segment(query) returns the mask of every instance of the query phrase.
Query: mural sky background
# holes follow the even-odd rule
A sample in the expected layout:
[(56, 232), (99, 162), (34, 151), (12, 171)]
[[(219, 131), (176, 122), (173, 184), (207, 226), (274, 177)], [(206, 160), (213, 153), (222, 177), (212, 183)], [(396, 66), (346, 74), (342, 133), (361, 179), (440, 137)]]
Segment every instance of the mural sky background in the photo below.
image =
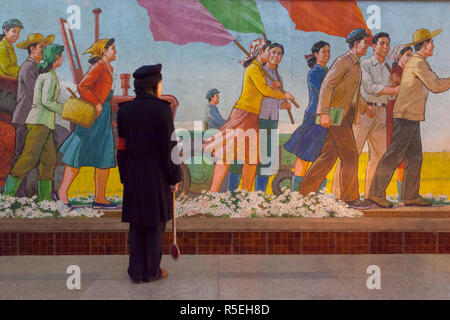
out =
[[(61, 17), (67, 19), (70, 14), (66, 12), (69, 5), (78, 5), (81, 10), (81, 29), (73, 30), (74, 37), (84, 72), (89, 68), (88, 57), (80, 54), (94, 42), (94, 17), (92, 10), (98, 7), (102, 9), (100, 20), (100, 38), (116, 38), (117, 59), (113, 64), (118, 80), (115, 84), (115, 94), (121, 95), (119, 73), (131, 73), (142, 64), (163, 63), (163, 92), (177, 96), (180, 103), (175, 121), (186, 122), (204, 119), (204, 112), (207, 102), (205, 95), (210, 88), (217, 88), (221, 91), (219, 108), (222, 114), (226, 118), (239, 97), (241, 90), (243, 67), (238, 63), (245, 55), (234, 45), (220, 46), (216, 47), (202, 43), (192, 43), (180, 46), (167, 42), (155, 42), (149, 28), (150, 21), (146, 10), (133, 0), (0, 0), (0, 23), (12, 18), (20, 19), (25, 27), (18, 42), (25, 40), (28, 34), (38, 32), (45, 35), (54, 34), (56, 43), (63, 44), (57, 19)], [(346, 52), (348, 48), (344, 38), (332, 36), (319, 32), (307, 32), (296, 30), (285, 8), (276, 0), (256, 0), (269, 40), (283, 44), (285, 48), (285, 56), (279, 67), (279, 73), (283, 77), (285, 90), (290, 91), (301, 105), (300, 109), (293, 108), (294, 120), (300, 124), (308, 101), (306, 77), (309, 70), (303, 56), (309, 54), (312, 44), (320, 39), (331, 43), (331, 59), (329, 65), (340, 55)], [(395, 2), (357, 1), (366, 21), (369, 16), (366, 9), (371, 5), (378, 5), (381, 10), (381, 30), (371, 29), (374, 34), (381, 31), (388, 32), (391, 37), (391, 48), (411, 41), (413, 32), (418, 28), (443, 29), (442, 33), (433, 40), (436, 47), (434, 56), (428, 59), (432, 69), (441, 77), (450, 77), (450, 27), (448, 23), (448, 12), (450, 12), (450, 2)], [(430, 93), (427, 106), (426, 119), (421, 126), (424, 151), (443, 152), (450, 152), (450, 92), (439, 94)], [(57, 72), (60, 80), (73, 81), (67, 57), (63, 65)], [(247, 48), (252, 40), (261, 36), (254, 34), (238, 34), (230, 31)], [(16, 48), (19, 66), (26, 59), (27, 51)], [(286, 111), (281, 111), (281, 122), (289, 123), (289, 119)], [(373, 55), (370, 47), (366, 57)]]

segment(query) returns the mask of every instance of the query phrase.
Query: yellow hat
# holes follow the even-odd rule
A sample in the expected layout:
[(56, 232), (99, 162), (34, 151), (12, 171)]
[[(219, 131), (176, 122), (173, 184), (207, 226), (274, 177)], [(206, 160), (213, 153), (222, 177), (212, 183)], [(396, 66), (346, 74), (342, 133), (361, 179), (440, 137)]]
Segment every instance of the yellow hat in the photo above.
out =
[(428, 29), (423, 28), (421, 29), (416, 30), (413, 36), (413, 42), (403, 45), (406, 46), (413, 46), (420, 43), (432, 38), (439, 34), (441, 31), (441, 29), (436, 30), (431, 33), (430, 32)]
[(44, 38), (42, 34), (38, 33), (33, 33), (28, 36), (26, 41), (23, 41), (17, 44), (16, 46), (21, 49), (28, 49), (28, 47), (32, 44), (38, 43), (40, 42), (44, 42), (48, 44), (52, 43), (54, 41), (55, 37), (54, 35), (50, 35)]
[(104, 48), (106, 47), (106, 45), (110, 39), (100, 39), (90, 46), (83, 54), (91, 54), (91, 58), (96, 58), (96, 57), (100, 58), (102, 56)]

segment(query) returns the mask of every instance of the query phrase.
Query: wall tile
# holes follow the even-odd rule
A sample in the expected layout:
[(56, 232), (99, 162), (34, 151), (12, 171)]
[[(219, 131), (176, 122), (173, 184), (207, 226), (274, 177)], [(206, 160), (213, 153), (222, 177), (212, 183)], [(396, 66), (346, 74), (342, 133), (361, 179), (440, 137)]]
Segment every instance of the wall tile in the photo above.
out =
[(266, 232), (233, 232), (233, 254), (267, 254), (267, 243)]
[(301, 234), (302, 240), (301, 254), (334, 254), (336, 250), (335, 247), (335, 236), (334, 232), (302, 232)]
[(437, 233), (425, 232), (404, 232), (404, 253), (408, 254), (415, 253), (424, 253), (437, 254)]
[[(197, 232), (177, 232), (177, 244), (180, 250), (181, 255), (182, 254), (196, 254), (197, 252)], [(170, 242), (169, 247), (172, 242), (172, 240), (170, 237)]]
[[(425, 232), (300, 232), (177, 232), (177, 241), (182, 254), (323, 254), (412, 253), (450, 253), (450, 232), (435, 233)], [(48, 255), (129, 254), (128, 232), (69, 232), (41, 233), (35, 232), (11, 233), (5, 232), (0, 234), (0, 255)], [(172, 232), (165, 232), (163, 242), (163, 254), (169, 254), (169, 248), (172, 241)]]
[(232, 241), (232, 237), (231, 233), (227, 232), (198, 232), (198, 254), (231, 254)]
[(446, 232), (446, 233), (441, 232), (439, 233), (438, 234), (438, 253), (443, 254), (449, 254), (450, 252), (450, 232)]
[(268, 241), (268, 246), (267, 250), (268, 254), (301, 254), (301, 232), (267, 232)]
[(371, 232), (370, 235), (370, 253), (379, 254), (398, 254), (403, 253), (403, 237), (402, 232)]
[(18, 255), (18, 234), (16, 233), (11, 233), (8, 232), (4, 233), (0, 233), (0, 256)]
[(369, 245), (369, 232), (335, 232), (336, 240), (336, 254), (368, 254), (370, 250)]
[(55, 235), (55, 255), (90, 255), (89, 232), (68, 232), (70, 233), (62, 232), (56, 232)]
[(55, 245), (53, 233), (37, 233), (19, 233), (19, 255), (54, 255), (55, 249)]

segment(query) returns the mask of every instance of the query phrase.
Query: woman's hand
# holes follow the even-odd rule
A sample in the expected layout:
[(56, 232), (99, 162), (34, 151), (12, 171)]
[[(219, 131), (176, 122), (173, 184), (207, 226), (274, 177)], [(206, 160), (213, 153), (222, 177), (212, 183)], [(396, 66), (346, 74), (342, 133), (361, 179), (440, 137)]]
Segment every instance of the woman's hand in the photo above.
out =
[(294, 100), (294, 96), (288, 92), (285, 92), (284, 96), (285, 94), (285, 99), (288, 100)]
[(174, 184), (176, 185), (170, 185), (169, 188), (171, 192), (176, 192), (178, 191), (179, 183)]
[(101, 115), (103, 108), (104, 107), (100, 104), (98, 104), (94, 107), (96, 108), (97, 118)]
[(284, 100), (281, 104), (281, 109), (285, 109), (290, 110), (291, 108), (291, 104), (289, 102), (285, 101)]
[(273, 81), (272, 83), (271, 81), (270, 87), (275, 90), (276, 90), (280, 88), (281, 88), (281, 82), (279, 81)]

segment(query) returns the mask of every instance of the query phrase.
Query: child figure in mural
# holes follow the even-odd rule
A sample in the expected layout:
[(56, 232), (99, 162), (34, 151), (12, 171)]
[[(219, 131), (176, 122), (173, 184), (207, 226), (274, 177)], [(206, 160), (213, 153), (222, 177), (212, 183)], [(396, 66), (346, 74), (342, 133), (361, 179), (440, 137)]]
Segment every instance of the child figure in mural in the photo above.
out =
[(0, 76), (8, 77), (12, 78), (17, 79), (19, 68), (17, 61), (17, 57), (14, 48), (13, 44), (19, 39), (21, 30), (23, 27), (22, 23), (16, 19), (11, 19), (2, 24), (3, 33), (0, 37)]
[(259, 114), (261, 107), (261, 102), (264, 97), (270, 97), (278, 99), (293, 99), (293, 97), (289, 92), (283, 93), (270, 87), (266, 82), (262, 67), (265, 63), (269, 61), (270, 53), (269, 48), (271, 43), (262, 39), (258, 39), (252, 42), (250, 49), (250, 57), (246, 59), (242, 62), (245, 68), (242, 91), (239, 99), (236, 103), (226, 123), (220, 128), (220, 132), (204, 143), (204, 150), (209, 151), (217, 160), (214, 170), (210, 191), (214, 192), (218, 192), (221, 184), (227, 173), (231, 162), (238, 160), (244, 163), (242, 171), (242, 176), (243, 180), (242, 185), (242, 190), (250, 190), (254, 181), (259, 157)]
[(117, 206), (107, 201), (105, 196), (106, 186), (110, 169), (115, 167), (114, 150), (114, 141), (111, 120), (111, 101), (113, 94), (113, 69), (110, 63), (116, 59), (116, 51), (114, 39), (100, 39), (83, 53), (92, 55), (90, 59), (91, 67), (78, 85), (78, 91), (83, 99), (95, 105), (97, 113), (97, 118), (91, 127), (85, 128), (77, 125), (75, 129), (59, 149), (62, 154), (62, 160), (66, 165), (63, 178), (56, 197), (68, 205), (68, 190), (82, 167), (95, 167), (95, 197), (92, 207), (97, 208), (113, 208)]
[[(298, 190), (308, 168), (309, 164), (315, 161), (319, 155), (325, 141), (328, 129), (315, 123), (316, 117), (316, 112), (320, 88), (323, 80), (328, 70), (327, 65), (330, 59), (330, 44), (324, 41), (319, 41), (314, 43), (311, 49), (312, 54), (305, 56), (308, 65), (311, 69), (308, 74), (307, 79), (309, 95), (309, 104), (305, 112), (303, 122), (293, 133), (288, 141), (284, 144), (284, 148), (289, 152), (295, 154), (297, 157), (294, 169), (291, 186), (292, 191)], [(324, 179), (320, 188), (326, 187), (326, 179)]]
[(34, 168), (39, 160), (38, 201), (44, 200), (51, 201), (52, 182), (57, 162), (57, 151), (54, 142), (55, 118), (55, 113), (62, 114), (63, 109), (63, 105), (57, 101), (60, 90), (59, 82), (56, 74), (55, 69), (61, 66), (63, 61), (63, 47), (56, 44), (50, 44), (42, 51), (43, 62), (37, 65), (40, 73), (34, 86), (33, 103), (25, 122), (27, 125), (28, 132), (23, 150), (7, 178), (4, 195), (14, 196), (22, 181), (29, 171)]

